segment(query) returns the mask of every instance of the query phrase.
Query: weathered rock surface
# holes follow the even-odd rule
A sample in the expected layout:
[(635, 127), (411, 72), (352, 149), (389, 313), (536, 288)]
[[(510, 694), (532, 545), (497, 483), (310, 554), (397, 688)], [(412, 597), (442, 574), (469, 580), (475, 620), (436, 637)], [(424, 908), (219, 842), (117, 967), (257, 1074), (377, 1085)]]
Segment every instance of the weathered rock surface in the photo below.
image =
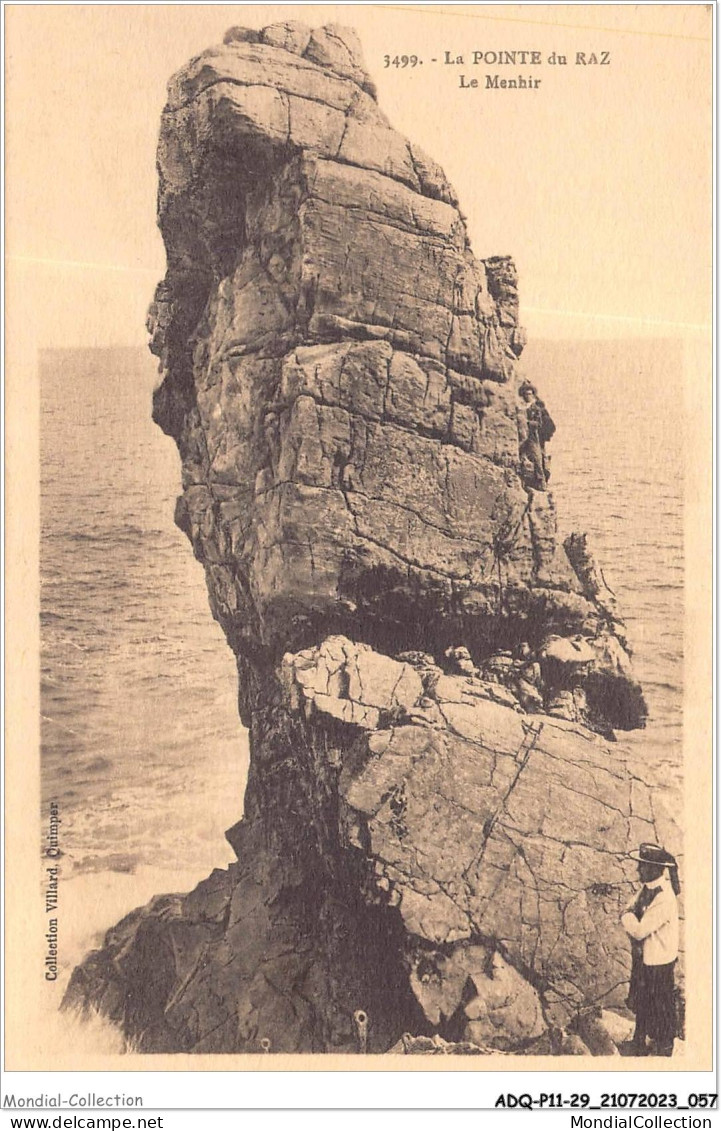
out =
[(68, 1000), (92, 1000), (131, 1031), (147, 1049), (256, 1050), (267, 1036), (277, 1052), (355, 1049), (353, 1012), (360, 1007), (371, 1016), (370, 1052), (392, 1048), (404, 1032), (427, 1033), (490, 1050), (521, 1051), (550, 1026), (568, 1026), (590, 1003), (623, 1006), (631, 956), (618, 916), (632, 889), (636, 867), (626, 854), (642, 840), (673, 842), (674, 829), (655, 803), (643, 769), (623, 748), (576, 724), (523, 712), (495, 701), (476, 675), (449, 675), (421, 653), (395, 659), (336, 635), (314, 648), (284, 655), (274, 688), (267, 688), (265, 729), (256, 738), (249, 791), (255, 804), (229, 835), (240, 862), (212, 876), (188, 896), (161, 897), (110, 932), (104, 948), (75, 973)]
[[(352, 32), (283, 25), (258, 32), (232, 29), (224, 46), (206, 51), (172, 79), (161, 126), (159, 220), (168, 252), (168, 271), (151, 312), (152, 344), (165, 376), (155, 399), (155, 419), (179, 442), (185, 487), (176, 512), (207, 572), (213, 610), (238, 655), (279, 654), (340, 630), (386, 650), (406, 646), (436, 652), (462, 642), (478, 658), (525, 641), (539, 648), (549, 632), (596, 637), (608, 621), (582, 554), (569, 555), (557, 539), (552, 496), (525, 484), (521, 451), (528, 445), (529, 407), (516, 362), (522, 348), (515, 267), (508, 257), (474, 258), (452, 188), (437, 165), (391, 128), (376, 102)], [(645, 710), (637, 688), (631, 705), (606, 695), (598, 712), (613, 726), (638, 726)]]
[(581, 534), (559, 542), (544, 450), (553, 422), (518, 368), (523, 345), (515, 267), (508, 257), (474, 258), (453, 190), (438, 166), (392, 128), (379, 108), (353, 32), (287, 23), (260, 30), (236, 28), (172, 78), (161, 126), (159, 217), (169, 263), (148, 320), (163, 379), (154, 400), (154, 418), (178, 442), (184, 487), (175, 514), (205, 569), (212, 608), (238, 660), (240, 716), (250, 732), (251, 760), (243, 819), (227, 834), (239, 860), (186, 895), (161, 896), (126, 918), (72, 976), (67, 1004), (100, 1006), (147, 1051), (258, 1051), (266, 1038), (274, 1051), (342, 1051), (357, 1047), (356, 1011), (369, 1014), (368, 1052), (588, 1051), (578, 1019), (593, 1005), (622, 1006), (631, 956), (617, 916), (636, 872), (626, 853), (644, 839), (679, 847), (639, 764), (615, 740), (614, 731), (643, 725), (646, 706), (633, 678), (619, 610)]

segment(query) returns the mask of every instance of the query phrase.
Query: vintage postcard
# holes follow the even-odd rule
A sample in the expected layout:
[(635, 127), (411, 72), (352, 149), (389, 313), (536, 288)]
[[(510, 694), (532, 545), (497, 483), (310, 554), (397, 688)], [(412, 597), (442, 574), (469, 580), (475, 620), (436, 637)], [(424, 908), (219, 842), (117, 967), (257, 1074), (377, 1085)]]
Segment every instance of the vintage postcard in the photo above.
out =
[(6, 1070), (290, 1069), (708, 1071), (712, 1057), (711, 308), (712, 9), (705, 5), (6, 5), (7, 234)]

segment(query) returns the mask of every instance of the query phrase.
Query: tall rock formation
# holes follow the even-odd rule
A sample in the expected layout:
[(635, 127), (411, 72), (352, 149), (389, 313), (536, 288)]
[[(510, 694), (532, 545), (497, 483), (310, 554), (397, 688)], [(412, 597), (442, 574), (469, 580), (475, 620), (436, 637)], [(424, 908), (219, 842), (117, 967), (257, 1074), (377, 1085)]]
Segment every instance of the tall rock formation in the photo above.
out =
[(554, 426), (535, 389), (523, 380), (516, 271), (509, 257), (474, 258), (453, 190), (436, 163), (392, 129), (380, 109), (353, 31), (282, 23), (257, 32), (237, 27), (172, 78), (160, 129), (158, 213), (169, 265), (150, 312), (151, 347), (162, 367), (153, 416), (180, 449), (183, 487), (175, 516), (205, 568), (212, 610), (238, 660), (240, 715), (250, 734), (251, 759), (243, 819), (227, 834), (239, 860), (185, 896), (161, 896), (120, 923), (72, 977), (67, 1003), (97, 1004), (148, 1051), (258, 1051), (265, 1037), (274, 1051), (387, 1051), (406, 1033), (456, 1042), (459, 1049), (523, 1050), (592, 1005), (622, 1003), (630, 958), (618, 915), (636, 871), (626, 855), (640, 840), (673, 841), (640, 766), (614, 740), (614, 731), (644, 725), (644, 697), (633, 679), (619, 615), (581, 534), (559, 542), (545, 450)]

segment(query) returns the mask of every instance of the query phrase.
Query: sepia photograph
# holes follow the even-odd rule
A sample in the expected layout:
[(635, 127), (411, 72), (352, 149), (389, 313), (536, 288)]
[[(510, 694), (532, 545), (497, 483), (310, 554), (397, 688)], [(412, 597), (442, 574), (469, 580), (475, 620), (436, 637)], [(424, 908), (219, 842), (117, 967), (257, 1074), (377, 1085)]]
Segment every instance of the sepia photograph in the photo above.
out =
[(495, 1070), (708, 1071), (712, 1059), (711, 292), (712, 13), (707, 5), (122, 5), (6, 5), (7, 366), (6, 959), (5, 1068), (20, 1070), (366, 1068)]

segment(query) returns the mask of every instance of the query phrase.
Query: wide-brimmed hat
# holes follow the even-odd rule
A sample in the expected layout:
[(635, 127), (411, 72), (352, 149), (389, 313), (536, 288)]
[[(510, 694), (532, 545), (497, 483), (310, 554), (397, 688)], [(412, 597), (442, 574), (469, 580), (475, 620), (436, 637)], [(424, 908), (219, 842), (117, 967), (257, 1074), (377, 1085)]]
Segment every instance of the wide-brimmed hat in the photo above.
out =
[(661, 846), (651, 843), (642, 843), (639, 847), (638, 851), (629, 854), (630, 858), (640, 863), (646, 863), (666, 867), (677, 867), (677, 862), (674, 856), (668, 852)]

